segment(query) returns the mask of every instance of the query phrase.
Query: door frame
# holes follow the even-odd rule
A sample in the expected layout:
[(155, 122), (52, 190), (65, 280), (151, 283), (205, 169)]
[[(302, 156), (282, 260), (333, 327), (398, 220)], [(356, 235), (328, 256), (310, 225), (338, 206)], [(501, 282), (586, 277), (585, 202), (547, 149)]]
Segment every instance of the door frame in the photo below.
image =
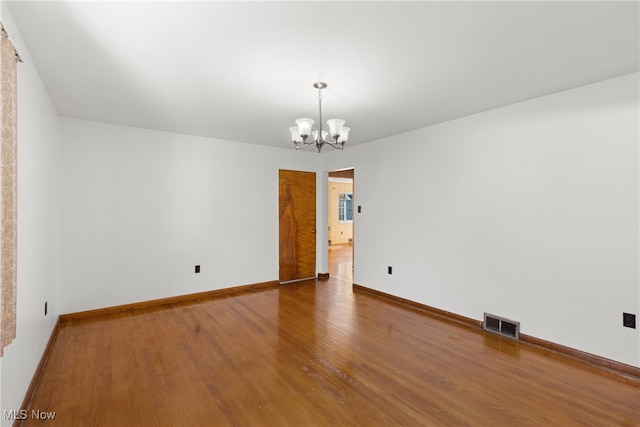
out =
[(330, 270), (329, 261), (329, 250), (328, 246), (329, 234), (328, 226), (329, 222), (329, 217), (332, 213), (328, 210), (329, 181), (329, 178), (334, 177), (348, 178), (352, 179), (353, 209), (352, 222), (351, 226), (352, 230), (351, 253), (352, 281), (356, 280), (354, 276), (355, 270), (355, 256), (356, 234), (355, 225), (356, 221), (357, 205), (354, 203), (357, 201), (357, 197), (355, 189), (355, 167), (347, 167), (328, 171), (325, 178), (326, 184), (326, 191), (324, 195), (327, 204), (326, 215), (327, 226), (326, 229), (327, 235), (325, 240), (327, 244), (325, 251), (327, 259), (327, 269)]

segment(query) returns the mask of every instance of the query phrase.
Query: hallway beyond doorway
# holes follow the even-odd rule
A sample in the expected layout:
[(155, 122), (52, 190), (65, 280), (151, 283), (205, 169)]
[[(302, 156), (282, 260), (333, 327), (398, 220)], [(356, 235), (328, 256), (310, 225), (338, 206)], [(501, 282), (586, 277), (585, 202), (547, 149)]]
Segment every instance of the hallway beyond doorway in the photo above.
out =
[(329, 260), (329, 273), (331, 278), (348, 283), (350, 286), (353, 282), (353, 248), (352, 244), (334, 244), (328, 246)]

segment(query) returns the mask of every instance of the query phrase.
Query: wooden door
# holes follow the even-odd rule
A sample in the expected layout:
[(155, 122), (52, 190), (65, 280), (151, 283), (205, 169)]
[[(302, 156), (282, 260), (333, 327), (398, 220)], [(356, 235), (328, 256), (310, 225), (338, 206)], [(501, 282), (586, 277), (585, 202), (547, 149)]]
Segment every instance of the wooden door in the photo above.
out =
[(307, 172), (284, 170), (279, 170), (279, 281), (284, 282), (312, 278), (316, 276), (316, 174), (312, 172)]

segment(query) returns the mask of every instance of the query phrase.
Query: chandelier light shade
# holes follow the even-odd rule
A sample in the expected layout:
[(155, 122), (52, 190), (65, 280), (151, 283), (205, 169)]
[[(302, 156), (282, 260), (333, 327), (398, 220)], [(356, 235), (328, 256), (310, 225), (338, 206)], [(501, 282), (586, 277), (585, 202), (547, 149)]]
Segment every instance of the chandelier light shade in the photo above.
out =
[(343, 149), (348, 139), (350, 128), (345, 126), (345, 120), (339, 119), (331, 119), (327, 121), (328, 131), (322, 129), (322, 96), (321, 91), (328, 86), (323, 82), (318, 82), (313, 85), (318, 91), (318, 130), (312, 130), (312, 127), (315, 123), (313, 119), (305, 118), (295, 120), (296, 126), (290, 126), (291, 137), (296, 149), (301, 149), (314, 144), (319, 152), (325, 144), (337, 149)]

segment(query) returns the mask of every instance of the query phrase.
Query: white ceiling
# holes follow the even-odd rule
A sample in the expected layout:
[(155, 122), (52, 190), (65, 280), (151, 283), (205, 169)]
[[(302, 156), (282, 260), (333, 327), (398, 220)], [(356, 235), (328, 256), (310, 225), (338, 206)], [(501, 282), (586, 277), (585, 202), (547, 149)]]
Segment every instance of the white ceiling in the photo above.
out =
[(281, 147), (292, 147), (288, 129), (298, 117), (317, 117), (317, 92), (311, 85), (318, 80), (329, 84), (323, 95), (323, 118), (342, 117), (352, 129), (348, 144), (352, 145), (625, 74), (639, 70), (639, 2), (508, 2), (265, 2), (153, 2), (90, 2), (84, 1), (8, 2), (9, 9), (60, 115), (119, 124)]

